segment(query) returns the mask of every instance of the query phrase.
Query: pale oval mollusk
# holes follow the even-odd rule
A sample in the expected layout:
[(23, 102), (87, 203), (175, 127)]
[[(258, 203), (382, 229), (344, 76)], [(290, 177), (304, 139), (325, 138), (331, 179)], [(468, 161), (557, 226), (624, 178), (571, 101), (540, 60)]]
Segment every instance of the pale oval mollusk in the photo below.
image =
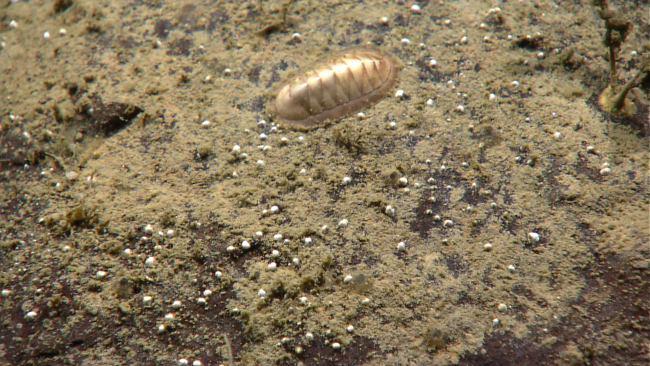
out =
[(304, 129), (319, 126), (371, 105), (386, 96), (388, 91), (394, 86), (399, 69), (395, 58), (390, 54), (369, 46), (362, 46), (348, 49), (343, 52), (341, 56), (319, 66), (281, 85), (276, 97), (271, 100), (270, 111), (272, 118), (283, 124), (293, 128)]

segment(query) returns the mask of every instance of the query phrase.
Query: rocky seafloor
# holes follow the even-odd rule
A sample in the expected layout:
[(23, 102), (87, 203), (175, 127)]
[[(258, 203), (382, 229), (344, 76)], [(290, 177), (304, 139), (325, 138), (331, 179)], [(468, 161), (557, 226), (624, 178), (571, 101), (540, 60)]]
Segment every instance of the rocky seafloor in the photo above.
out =
[[(645, 365), (650, 357), (650, 276), (647, 84), (629, 95), (638, 110), (631, 118), (616, 117), (598, 107), (597, 98), (610, 82), (603, 21), (589, 1), (418, 1), (419, 12), (411, 8), (415, 2), (375, 1), (25, 1), (4, 1), (0, 2), (0, 355), (0, 365), (176, 365), (183, 360), (210, 365)], [(267, 94), (287, 76), (349, 46), (370, 43), (395, 55), (402, 65), (396, 87), (387, 98), (355, 115), (310, 131), (291, 131), (267, 118)], [(619, 82), (633, 78), (649, 48), (648, 1), (611, 1), (609, 5), (635, 24), (617, 59)]]

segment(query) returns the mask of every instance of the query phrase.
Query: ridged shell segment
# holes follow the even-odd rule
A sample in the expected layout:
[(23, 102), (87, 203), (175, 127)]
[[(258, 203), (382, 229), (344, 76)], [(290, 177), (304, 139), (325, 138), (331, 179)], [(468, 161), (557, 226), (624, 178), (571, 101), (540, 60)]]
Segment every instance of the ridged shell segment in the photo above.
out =
[(365, 46), (348, 49), (341, 56), (334, 59), (302, 74), (298, 77), (281, 85), (278, 94), (271, 102), (270, 110), (272, 117), (282, 123), (298, 129), (304, 129), (324, 124), (366, 107), (382, 99), (394, 85), (398, 72), (398, 66), (393, 56), (374, 47)]

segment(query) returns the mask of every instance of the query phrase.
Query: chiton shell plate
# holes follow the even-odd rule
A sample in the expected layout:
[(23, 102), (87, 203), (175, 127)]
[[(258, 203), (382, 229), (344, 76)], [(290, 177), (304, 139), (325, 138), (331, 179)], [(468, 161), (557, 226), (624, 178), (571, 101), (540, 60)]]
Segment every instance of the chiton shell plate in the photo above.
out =
[(385, 97), (396, 82), (399, 70), (399, 66), (393, 55), (373, 46), (358, 46), (343, 50), (335, 57), (293, 77), (280, 85), (272, 95), (268, 108), (271, 118), (283, 125), (297, 129), (307, 129), (327, 124), (348, 114), (370, 106)]

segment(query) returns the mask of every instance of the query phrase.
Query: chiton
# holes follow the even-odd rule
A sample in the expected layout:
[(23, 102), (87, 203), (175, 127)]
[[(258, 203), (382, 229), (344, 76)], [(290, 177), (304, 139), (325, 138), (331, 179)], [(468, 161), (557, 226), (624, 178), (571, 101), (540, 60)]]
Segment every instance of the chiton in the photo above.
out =
[(283, 125), (297, 129), (307, 129), (323, 125), (336, 120), (348, 114), (372, 105), (386, 96), (395, 83), (399, 72), (399, 66), (394, 56), (373, 46), (358, 46), (343, 50), (339, 55), (307, 71), (303, 72), (281, 84), (272, 95), (268, 109), (271, 118)]

